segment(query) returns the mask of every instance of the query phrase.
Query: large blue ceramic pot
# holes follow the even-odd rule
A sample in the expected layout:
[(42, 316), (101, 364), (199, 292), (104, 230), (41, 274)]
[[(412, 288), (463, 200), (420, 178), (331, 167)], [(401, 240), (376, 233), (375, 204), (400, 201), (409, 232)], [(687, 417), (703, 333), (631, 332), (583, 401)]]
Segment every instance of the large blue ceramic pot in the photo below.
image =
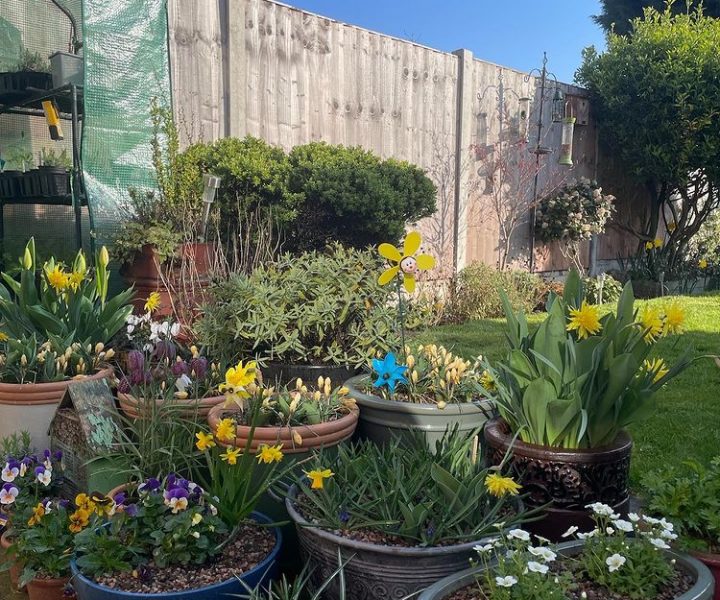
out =
[[(75, 559), (71, 560), (71, 583), (76, 593), (78, 600), (139, 600), (144, 599), (169, 600), (227, 600), (242, 594), (247, 594), (248, 588), (252, 589), (277, 577), (278, 573), (277, 559), (282, 543), (282, 536), (280, 528), (273, 527), (276, 541), (271, 553), (258, 565), (240, 576), (215, 584), (195, 589), (164, 593), (152, 594), (128, 592), (117, 590), (98, 584), (84, 576), (78, 569)], [(259, 523), (268, 524), (272, 522), (268, 517), (260, 513), (253, 512), (251, 518)]]

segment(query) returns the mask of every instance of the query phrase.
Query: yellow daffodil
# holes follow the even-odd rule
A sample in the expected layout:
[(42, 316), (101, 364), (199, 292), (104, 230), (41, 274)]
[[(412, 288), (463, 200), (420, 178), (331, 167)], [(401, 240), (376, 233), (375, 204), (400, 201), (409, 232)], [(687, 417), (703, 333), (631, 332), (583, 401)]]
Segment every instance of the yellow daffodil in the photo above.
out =
[(42, 518), (46, 512), (44, 504), (40, 501), (33, 509), (33, 513), (27, 523), (30, 528), (40, 523)]
[(663, 245), (663, 240), (660, 238), (655, 238), (652, 243), (654, 248), (657, 249), (661, 248)]
[(645, 249), (648, 250), (648, 251), (653, 249), (654, 247), (653, 242), (651, 241), (647, 241), (645, 244)]
[(85, 276), (83, 273), (74, 271), (68, 275), (68, 285), (73, 291), (77, 291), (84, 280)]
[(311, 480), (311, 489), (324, 489), (324, 480), (334, 476), (334, 473), (329, 469), (320, 470), (318, 469), (308, 471), (304, 471), (305, 475)]
[(566, 328), (568, 332), (575, 330), (579, 339), (584, 339), (596, 334), (603, 328), (599, 320), (598, 307), (593, 305), (588, 304), (586, 300), (583, 300), (580, 309), (570, 309), (568, 318), (569, 322)]
[(197, 439), (196, 446), (200, 451), (204, 451), (215, 446), (216, 445), (212, 434), (207, 433), (203, 432), (199, 432), (194, 435)]
[(9, 338), (7, 334), (1, 331), (0, 332), (0, 342), (4, 342), (8, 340)]
[(664, 329), (663, 330), (664, 335), (674, 334), (678, 334), (682, 332), (685, 319), (685, 309), (676, 301), (668, 306), (665, 311)]
[(161, 307), (161, 296), (159, 292), (155, 291), (150, 293), (145, 302), (144, 306), (145, 312), (152, 313)]
[(228, 442), (234, 440), (235, 438), (236, 423), (234, 419), (229, 418), (225, 418), (219, 421), (217, 428), (215, 432), (215, 436), (221, 441)]
[(419, 271), (432, 269), (435, 265), (435, 259), (431, 255), (423, 254), (416, 255), (422, 243), (421, 235), (414, 231), (407, 234), (404, 241), (402, 252), (392, 244), (384, 243), (378, 247), (379, 254), (390, 262), (395, 264), (383, 272), (378, 279), (379, 285), (386, 285), (392, 281), (402, 272), (403, 276), (403, 285), (408, 293), (413, 293), (415, 289), (415, 277)]
[(660, 358), (649, 360), (644, 360), (643, 367), (646, 372), (653, 374), (653, 383), (656, 383), (662, 379), (669, 371), (669, 369), (666, 364), (664, 360)]
[(57, 265), (55, 265), (52, 269), (46, 268), (45, 272), (48, 284), (58, 293), (63, 291), (68, 287), (70, 280), (70, 276)]
[(705, 259), (700, 259), (698, 262), (698, 267), (702, 270), (706, 269), (708, 266), (708, 261)]
[(69, 517), (70, 524), (68, 529), (73, 533), (78, 533), (83, 530), (87, 526), (89, 522), (89, 518), (91, 513), (87, 510), (83, 508), (78, 507), (78, 509), (73, 513)]
[(515, 482), (512, 478), (503, 476), (498, 473), (490, 473), (485, 480), (485, 486), (490, 494), (499, 498), (508, 495), (517, 495), (522, 486)]
[(241, 360), (236, 366), (228, 369), (225, 375), (225, 382), (219, 385), (219, 391), (225, 394), (226, 399), (225, 406), (234, 403), (242, 406), (242, 400), (251, 396), (245, 388), (255, 382), (258, 373), (257, 369), (257, 365), (255, 361), (249, 361), (245, 366)]
[(228, 448), (225, 453), (220, 454), (220, 458), (224, 461), (231, 465), (236, 465), (238, 456), (241, 454), (241, 449), (237, 448)]
[(639, 325), (643, 331), (646, 343), (652, 343), (662, 334), (663, 328), (663, 321), (660, 309), (647, 305), (646, 305), (641, 313)]
[(488, 371), (484, 370), (480, 377), (479, 381), (482, 386), (486, 391), (490, 392), (494, 392), (498, 389), (494, 379)]
[(258, 461), (267, 464), (271, 464), (275, 462), (279, 462), (283, 459), (284, 455), (282, 451), (282, 444), (273, 446), (264, 444), (259, 447), (257, 455)]

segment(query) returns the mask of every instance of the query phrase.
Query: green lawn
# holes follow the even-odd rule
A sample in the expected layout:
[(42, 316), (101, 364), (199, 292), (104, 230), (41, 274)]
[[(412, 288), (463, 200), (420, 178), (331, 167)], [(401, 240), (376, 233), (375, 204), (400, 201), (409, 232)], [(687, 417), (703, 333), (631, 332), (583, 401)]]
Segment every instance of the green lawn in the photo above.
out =
[[(634, 424), (629, 428), (635, 443), (631, 469), (632, 481), (635, 488), (644, 473), (666, 464), (677, 464), (684, 460), (695, 459), (706, 462), (720, 453), (720, 370), (710, 358), (704, 358), (695, 363), (656, 395), (657, 411), (648, 421)], [(720, 354), (720, 294), (678, 298), (686, 309), (687, 319), (684, 334), (659, 341), (655, 351), (670, 364), (688, 344), (699, 354)], [(416, 337), (424, 342), (433, 342), (454, 348), (456, 352), (468, 358), (482, 354), (492, 360), (505, 356), (504, 319), (488, 319), (455, 326), (440, 326), (423, 332)], [(531, 315), (531, 322), (538, 323), (544, 318), (542, 314)], [(670, 302), (667, 298), (648, 301), (660, 305)]]

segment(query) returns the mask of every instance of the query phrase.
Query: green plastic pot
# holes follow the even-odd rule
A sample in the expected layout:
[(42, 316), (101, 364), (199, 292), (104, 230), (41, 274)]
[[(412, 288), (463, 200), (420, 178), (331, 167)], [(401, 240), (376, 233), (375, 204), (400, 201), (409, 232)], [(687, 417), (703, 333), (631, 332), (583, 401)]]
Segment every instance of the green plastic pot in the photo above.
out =
[[(677, 567), (689, 573), (695, 581), (693, 587), (685, 593), (674, 600), (712, 600), (714, 591), (714, 581), (712, 575), (706, 566), (691, 556), (670, 551), (664, 551), (668, 559), (675, 559)], [(476, 582), (476, 576), (484, 571), (484, 567), (468, 569), (447, 577), (430, 586), (419, 596), (418, 600), (444, 600), (457, 591)], [(557, 546), (558, 553), (563, 556), (570, 557), (578, 555), (583, 549), (584, 541), (570, 541)]]
[(350, 378), (345, 384), (348, 388), (350, 397), (355, 399), (360, 408), (360, 415), (357, 431), (360, 438), (370, 440), (377, 444), (382, 445), (396, 438), (410, 437), (420, 433), (424, 436), (430, 448), (434, 449), (436, 444), (446, 433), (457, 425), (459, 430), (469, 433), (480, 429), (492, 414), (492, 404), (486, 400), (462, 403), (449, 403), (443, 410), (432, 404), (421, 404), (386, 400), (376, 395), (364, 392), (370, 379), (367, 374)]

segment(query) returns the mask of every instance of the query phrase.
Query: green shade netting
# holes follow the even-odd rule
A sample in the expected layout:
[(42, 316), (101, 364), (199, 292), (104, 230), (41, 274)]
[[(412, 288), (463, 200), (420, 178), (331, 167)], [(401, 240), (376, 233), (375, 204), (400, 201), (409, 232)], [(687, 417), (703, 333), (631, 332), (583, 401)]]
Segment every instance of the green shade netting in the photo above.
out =
[(150, 120), (150, 106), (153, 98), (158, 98), (161, 104), (170, 105), (170, 90), (166, 2), (162, 0), (83, 0), (83, 33), (85, 64), (85, 118), (83, 134), (82, 159), (86, 189), (94, 222), (94, 233), (97, 245), (110, 244), (127, 209), (128, 188), (155, 188), (155, 179), (151, 161), (152, 126)]

